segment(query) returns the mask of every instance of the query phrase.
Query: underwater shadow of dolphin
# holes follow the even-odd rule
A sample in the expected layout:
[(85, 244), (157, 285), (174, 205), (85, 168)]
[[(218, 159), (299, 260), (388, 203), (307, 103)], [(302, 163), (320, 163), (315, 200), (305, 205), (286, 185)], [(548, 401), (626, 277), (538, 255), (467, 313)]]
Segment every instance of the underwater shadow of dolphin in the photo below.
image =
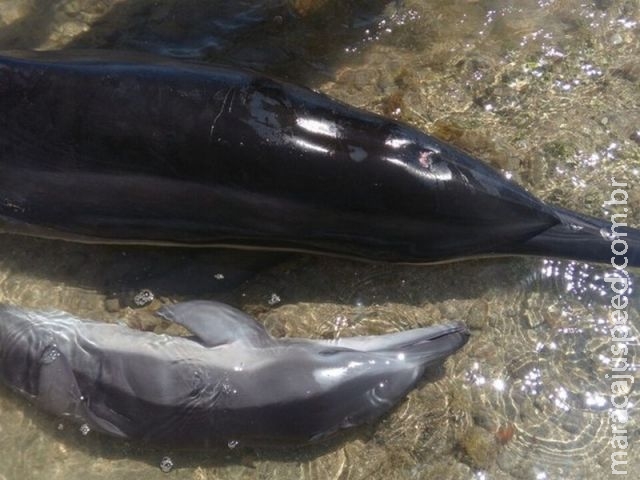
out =
[[(323, 95), (252, 72), (226, 67), (187, 63), (140, 54), (64, 51), (60, 52), (16, 52), (0, 57), (0, 225), (12, 232), (90, 242), (232, 247), (303, 251), (370, 260), (405, 263), (430, 263), (470, 257), (501, 255), (541, 255), (607, 263), (611, 261), (612, 224), (543, 203), (482, 162), (407, 125), (342, 104)], [(628, 266), (640, 266), (640, 231), (618, 225), (615, 233), (628, 244)]]
[(374, 421), (390, 410), (422, 379), (426, 370), (440, 366), (446, 358), (466, 344), (469, 334), (462, 324), (439, 325), (383, 335), (322, 340), (271, 337), (253, 318), (225, 304), (206, 301), (191, 301), (164, 307), (157, 312), (162, 318), (186, 326), (194, 337), (178, 337), (134, 330), (122, 325), (84, 321), (63, 312), (36, 312), (0, 304), (0, 381), (47, 412), (66, 417), (91, 429), (116, 437), (175, 445), (222, 446), (239, 443), (245, 445), (303, 445), (327, 438), (341, 430)]

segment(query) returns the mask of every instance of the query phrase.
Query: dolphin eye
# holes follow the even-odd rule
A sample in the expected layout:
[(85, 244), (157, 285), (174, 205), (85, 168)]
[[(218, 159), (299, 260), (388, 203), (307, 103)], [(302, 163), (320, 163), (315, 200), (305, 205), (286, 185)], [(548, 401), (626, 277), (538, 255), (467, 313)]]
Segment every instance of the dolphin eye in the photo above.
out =
[(390, 397), (392, 393), (389, 388), (389, 379), (382, 379), (374, 386), (368, 391), (366, 396), (371, 405), (376, 406), (389, 406), (393, 404), (393, 403)]

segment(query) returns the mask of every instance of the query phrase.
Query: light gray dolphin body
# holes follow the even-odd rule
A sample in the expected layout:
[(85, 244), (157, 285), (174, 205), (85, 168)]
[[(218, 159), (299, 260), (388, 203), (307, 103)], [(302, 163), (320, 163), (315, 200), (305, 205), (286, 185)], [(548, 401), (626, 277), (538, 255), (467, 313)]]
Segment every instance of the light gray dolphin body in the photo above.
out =
[(195, 301), (165, 307), (157, 313), (164, 318), (183, 325), (193, 333), (194, 337), (177, 337), (133, 330), (123, 325), (85, 321), (63, 312), (35, 312), (0, 304), (0, 381), (31, 400), (39, 407), (54, 414), (66, 416), (95, 430), (118, 437), (182, 444), (302, 444), (323, 438), (342, 429), (376, 419), (393, 407), (421, 378), (427, 368), (438, 365), (467, 342), (468, 334), (463, 324), (441, 325), (378, 336), (343, 338), (338, 340), (274, 339), (251, 317), (229, 306), (215, 302)]

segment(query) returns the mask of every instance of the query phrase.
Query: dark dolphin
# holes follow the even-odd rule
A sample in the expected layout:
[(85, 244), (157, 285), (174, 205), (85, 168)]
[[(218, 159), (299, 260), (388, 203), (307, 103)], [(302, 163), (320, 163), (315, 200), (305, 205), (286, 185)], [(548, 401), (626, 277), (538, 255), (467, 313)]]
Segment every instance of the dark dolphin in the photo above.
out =
[[(171, 59), (107, 52), (14, 52), (0, 57), (0, 222), (5, 230), (36, 235), (99, 242), (210, 245), (307, 251), (381, 261), (425, 263), (475, 256), (530, 254), (609, 262), (612, 256), (610, 223), (545, 204), (480, 161), (409, 126), (346, 105), (309, 90), (254, 73), (228, 67), (176, 62)], [(618, 227), (617, 234), (627, 234), (629, 265), (640, 266), (640, 230)]]
[(66, 416), (95, 430), (119, 437), (177, 444), (303, 444), (324, 438), (342, 429), (375, 420), (388, 411), (418, 383), (427, 368), (439, 365), (467, 342), (468, 334), (463, 324), (441, 325), (378, 336), (343, 338), (337, 340), (273, 339), (252, 317), (221, 303), (194, 301), (165, 307), (159, 311), (160, 316), (188, 327), (195, 337), (177, 337), (133, 330), (122, 325), (84, 321), (62, 312), (34, 312), (0, 304), (0, 381), (48, 412)]

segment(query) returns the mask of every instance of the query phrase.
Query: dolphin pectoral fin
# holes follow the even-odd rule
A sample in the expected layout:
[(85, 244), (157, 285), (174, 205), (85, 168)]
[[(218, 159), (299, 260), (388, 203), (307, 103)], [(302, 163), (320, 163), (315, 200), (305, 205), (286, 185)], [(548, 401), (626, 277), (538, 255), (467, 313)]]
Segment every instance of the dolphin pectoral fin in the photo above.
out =
[(219, 302), (211, 301), (189, 301), (171, 305), (167, 305), (156, 311), (157, 315), (169, 321), (182, 325), (194, 334), (205, 346), (212, 347), (237, 342), (258, 346), (264, 345), (273, 341), (262, 325), (257, 322), (254, 318), (235, 308)]
[(49, 355), (50, 363), (41, 364), (36, 405), (52, 414), (71, 417), (81, 422), (86, 422), (92, 429), (124, 439), (128, 436), (112, 423), (105, 419), (98, 416), (91, 411), (85, 400), (79, 387), (74, 373), (67, 359), (61, 354), (51, 351)]
[(50, 351), (46, 354), (49, 358), (48, 363), (41, 363), (39, 374), (38, 392), (36, 398), (36, 404), (41, 408), (51, 413), (58, 415), (76, 415), (78, 406), (81, 402), (82, 395), (78, 386), (75, 375), (67, 359), (56, 350), (55, 347), (50, 347)]

